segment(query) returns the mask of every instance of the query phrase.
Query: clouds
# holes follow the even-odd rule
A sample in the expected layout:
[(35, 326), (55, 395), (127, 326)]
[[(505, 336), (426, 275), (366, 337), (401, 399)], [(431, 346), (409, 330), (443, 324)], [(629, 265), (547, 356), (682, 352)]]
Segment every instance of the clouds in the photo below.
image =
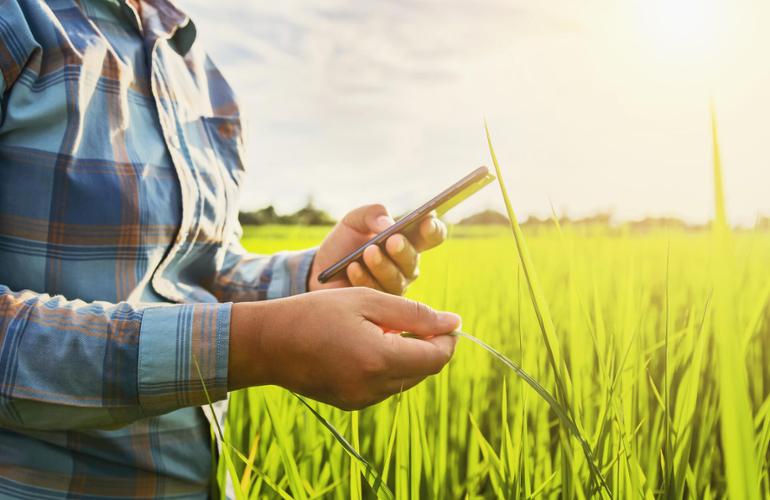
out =
[[(179, 2), (196, 20), (202, 39), (238, 93), (249, 122), (250, 171), (245, 188), (242, 206), (250, 208), (270, 202), (287, 211), (299, 207), (309, 195), (338, 215), (358, 204), (381, 200), (404, 211), (487, 159), (482, 132), (482, 117), (488, 117), (521, 212), (544, 213), (549, 209), (548, 199), (577, 213), (614, 206), (622, 215), (669, 212), (696, 219), (708, 217), (710, 197), (705, 93), (659, 77), (646, 81), (652, 70), (636, 62), (615, 32), (624, 30), (621, 20), (610, 17), (602, 1), (584, 3), (487, 0), (354, 1), (315, 1), (250, 2), (243, 0), (183, 0)], [(465, 210), (498, 205), (495, 193), (486, 193)], [(761, 202), (751, 197), (735, 209), (747, 215), (763, 208)], [(745, 153), (740, 157), (754, 165), (769, 158)], [(770, 105), (757, 86), (759, 111)], [(733, 113), (745, 115), (746, 110), (737, 106)]]

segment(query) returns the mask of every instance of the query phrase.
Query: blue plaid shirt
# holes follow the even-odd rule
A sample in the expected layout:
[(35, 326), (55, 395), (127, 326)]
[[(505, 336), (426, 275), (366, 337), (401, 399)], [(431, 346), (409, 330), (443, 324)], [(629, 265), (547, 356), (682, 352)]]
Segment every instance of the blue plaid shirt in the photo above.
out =
[(198, 361), (208, 391), (216, 400), (226, 399), (230, 302), (280, 297), (304, 292), (313, 251), (262, 256), (247, 254), (239, 243), (241, 231), (237, 221), (239, 184), (243, 176), (241, 123), (234, 96), (218, 70), (195, 42), (195, 25), (168, 0), (149, 0), (144, 2), (141, 17), (123, 0), (0, 0), (0, 395), (0, 497), (28, 498), (159, 497), (206, 497), (210, 478), (209, 426), (200, 409), (205, 399), (193, 359)]

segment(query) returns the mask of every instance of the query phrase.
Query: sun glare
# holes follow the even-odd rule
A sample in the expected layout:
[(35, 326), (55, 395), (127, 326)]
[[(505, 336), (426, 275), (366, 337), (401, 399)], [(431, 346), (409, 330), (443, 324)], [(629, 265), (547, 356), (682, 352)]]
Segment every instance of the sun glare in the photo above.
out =
[(721, 4), (718, 0), (647, 0), (639, 3), (637, 12), (641, 30), (648, 42), (664, 54), (698, 56), (718, 48), (720, 33)]

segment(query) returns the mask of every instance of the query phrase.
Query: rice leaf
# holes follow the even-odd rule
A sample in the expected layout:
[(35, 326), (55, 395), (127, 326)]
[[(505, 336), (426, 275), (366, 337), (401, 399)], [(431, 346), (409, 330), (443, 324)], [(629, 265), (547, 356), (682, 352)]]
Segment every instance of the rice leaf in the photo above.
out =
[(345, 437), (325, 418), (316, 410), (302, 397), (296, 393), (292, 393), (332, 435), (347, 453), (352, 458), (358, 461), (361, 466), (361, 471), (365, 479), (379, 500), (394, 500), (393, 494), (383, 481), (381, 476), (377, 472), (369, 463)]
[(451, 335), (467, 339), (481, 347), (491, 354), (514, 372), (519, 377), (531, 387), (551, 408), (567, 429), (578, 442), (583, 450), (586, 459), (589, 466), (608, 494), (612, 495), (597, 465), (594, 461), (593, 455), (587, 442), (563, 406), (538, 382), (526, 372), (516, 363), (508, 358), (492, 347), (475, 337), (467, 333), (460, 331), (455, 331)]
[(268, 397), (264, 397), (263, 399), (268, 416), (272, 424), (273, 432), (277, 442), (278, 447), (288, 481), (295, 498), (307, 500), (307, 493), (300, 474), (299, 469), (293, 454), (293, 448), (291, 444), (291, 437), (279, 417), (273, 404)]
[(401, 406), (401, 397), (402, 393), (399, 393), (397, 397), (397, 401), (390, 432), (387, 444), (384, 461), (383, 471), (381, 475), (383, 484), (387, 484), (388, 477), (394, 449), (397, 429), (398, 417)]
[(715, 200), (714, 245), (717, 251), (714, 275), (715, 304), (714, 311), (714, 334), (718, 351), (717, 365), (718, 370), (720, 405), (720, 425), (728, 490), (730, 498), (759, 498), (759, 474), (754, 452), (755, 440), (744, 353), (740, 337), (736, 340), (735, 325), (738, 321), (737, 306), (734, 301), (737, 286), (735, 282), (735, 257), (732, 238), (727, 222), (723, 186), (721, 159), (718, 140), (716, 113), (712, 102), (711, 109), (711, 123), (713, 146), (713, 163)]
[[(218, 436), (222, 445), (221, 449), (222, 455), (231, 478), (234, 492), (237, 500), (247, 500), (247, 493), (241, 488), (241, 484), (238, 480), (237, 470), (230, 454), (230, 447), (225, 441), (223, 432), (217, 419), (213, 418)], [(203, 377), (196, 357), (193, 354), (192, 358), (196, 371), (201, 383), (208, 406), (213, 415), (215, 415), (213, 405), (211, 400)]]
[(488, 126), (485, 121), (485, 130), (490, 154), (492, 159), (510, 223), (521, 264), (526, 280), (532, 302), (549, 356), (549, 361), (555, 374), (556, 383), (560, 398), (565, 402), (569, 402), (567, 387), (569, 378), (568, 371), (561, 354), (560, 344), (557, 337), (545, 296), (542, 290), (521, 229), (505, 185), (504, 178), (493, 147)]

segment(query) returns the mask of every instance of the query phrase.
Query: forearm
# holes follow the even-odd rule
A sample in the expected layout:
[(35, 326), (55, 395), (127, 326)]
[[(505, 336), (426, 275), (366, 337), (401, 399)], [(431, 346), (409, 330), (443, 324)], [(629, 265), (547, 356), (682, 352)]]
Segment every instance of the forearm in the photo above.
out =
[(273, 255), (260, 255), (251, 253), (245, 250), (236, 238), (226, 247), (224, 259), (216, 274), (212, 277), (209, 289), (220, 302), (244, 302), (268, 300), (301, 294), (307, 291), (307, 280), (316, 251), (315, 249), (291, 252), (280, 252)]
[(166, 307), (136, 307), (126, 303), (112, 304), (102, 302), (88, 303), (28, 291), (14, 292), (0, 284), (0, 425), (19, 428), (60, 429), (119, 426), (147, 416), (164, 413), (181, 407), (204, 404), (205, 398), (193, 360), (198, 360), (205, 383), (212, 397), (219, 399), (226, 395), (227, 359), (230, 309), (228, 304), (173, 305)]

